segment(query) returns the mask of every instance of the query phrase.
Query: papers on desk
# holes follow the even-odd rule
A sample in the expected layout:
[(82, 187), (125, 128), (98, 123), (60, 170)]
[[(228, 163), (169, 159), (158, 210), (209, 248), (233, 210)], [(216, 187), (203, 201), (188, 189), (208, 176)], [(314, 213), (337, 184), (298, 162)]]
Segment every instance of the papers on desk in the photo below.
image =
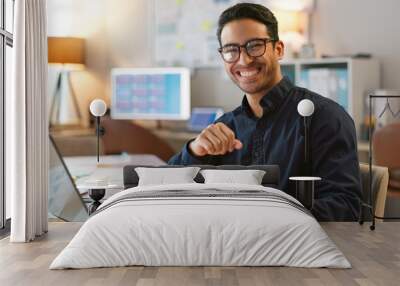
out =
[(78, 189), (81, 194), (86, 192), (90, 189), (95, 189), (118, 190), (120, 191), (124, 189), (124, 187), (120, 180), (113, 180), (108, 178), (93, 178), (89, 176), (90, 177), (82, 178), (76, 182), (76, 185)]
[(112, 191), (116, 190), (120, 191), (124, 189), (123, 182), (123, 166), (128, 165), (157, 165), (166, 164), (162, 160), (155, 156), (150, 154), (138, 154), (132, 155), (124, 154), (122, 155), (105, 155), (100, 157), (100, 164), (97, 163), (97, 158), (94, 156), (86, 156), (64, 157), (64, 160), (74, 180), (76, 187), (79, 191), (82, 194), (86, 193), (89, 189), (94, 187), (99, 188), (105, 187), (107, 196), (108, 189)]
[(349, 113), (349, 97), (348, 76), (348, 72), (346, 68), (310, 68), (308, 69), (303, 69), (300, 74), (300, 79), (299, 86), (304, 87), (323, 96), (327, 97), (333, 100), (339, 104)]
[(88, 189), (97, 188), (112, 189), (116, 189), (123, 190), (124, 186), (123, 185), (123, 172), (122, 167), (116, 167), (112, 168), (108, 167), (106, 168), (96, 168), (92, 169), (90, 174), (86, 176), (82, 176), (78, 178), (75, 182), (76, 186), (80, 193), (85, 193)]

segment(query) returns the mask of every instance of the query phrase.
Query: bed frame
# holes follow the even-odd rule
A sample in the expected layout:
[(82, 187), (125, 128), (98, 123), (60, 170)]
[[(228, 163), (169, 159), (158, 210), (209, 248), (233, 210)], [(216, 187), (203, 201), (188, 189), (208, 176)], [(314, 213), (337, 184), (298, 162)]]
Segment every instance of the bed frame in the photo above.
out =
[[(234, 170), (247, 170), (251, 169), (262, 170), (267, 171), (262, 180), (262, 185), (268, 187), (278, 188), (280, 175), (280, 170), (278, 165), (252, 165), (248, 166), (236, 165), (222, 165), (218, 166), (208, 165), (189, 165), (199, 167), (202, 169), (211, 169)], [(135, 187), (138, 185), (139, 177), (135, 170), (136, 167), (161, 168), (173, 168), (186, 167), (182, 165), (162, 165), (158, 166), (134, 165), (128, 165), (124, 167), (123, 172), (124, 189)], [(204, 179), (200, 173), (193, 179), (198, 183), (204, 183)]]

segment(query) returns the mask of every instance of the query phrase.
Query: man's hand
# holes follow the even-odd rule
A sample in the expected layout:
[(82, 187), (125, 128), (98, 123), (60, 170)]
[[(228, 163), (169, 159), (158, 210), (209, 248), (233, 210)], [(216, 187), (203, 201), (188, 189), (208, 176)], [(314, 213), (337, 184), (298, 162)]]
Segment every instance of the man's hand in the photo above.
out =
[(189, 148), (192, 153), (197, 156), (212, 155), (223, 155), (236, 149), (241, 149), (244, 145), (237, 139), (235, 139), (235, 135), (233, 131), (223, 123), (219, 122), (220, 123), (212, 124), (210, 125), (201, 132), (196, 138), (196, 139), (189, 144)]

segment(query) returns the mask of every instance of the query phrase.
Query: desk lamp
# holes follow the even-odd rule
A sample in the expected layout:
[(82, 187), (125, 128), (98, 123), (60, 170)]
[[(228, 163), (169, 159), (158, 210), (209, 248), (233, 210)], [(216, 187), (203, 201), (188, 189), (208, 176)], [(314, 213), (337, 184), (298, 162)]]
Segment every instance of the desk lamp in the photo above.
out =
[(78, 100), (73, 87), (70, 74), (74, 71), (82, 71), (85, 66), (85, 40), (81, 38), (71, 37), (48, 37), (48, 63), (53, 64), (60, 65), (62, 68), (58, 75), (56, 86), (51, 102), (50, 113), (50, 126), (54, 127), (62, 125), (80, 125), (82, 122), (82, 118), (79, 107)]
[(308, 176), (311, 175), (310, 157), (309, 142), (309, 128), (310, 130), (309, 122), (309, 118), (314, 112), (314, 105), (312, 101), (308, 99), (304, 99), (299, 102), (299, 103), (297, 107), (298, 113), (303, 117), (304, 125), (304, 134), (305, 142), (304, 147), (305, 145), (304, 156), (304, 167), (305, 165), (304, 175)]
[(296, 182), (296, 192), (295, 196), (307, 209), (311, 210), (313, 206), (314, 198), (314, 182), (322, 179), (318, 177), (311, 177), (312, 173), (310, 156), (309, 143), (310, 125), (309, 118), (314, 112), (314, 105), (312, 101), (308, 99), (304, 99), (299, 102), (297, 108), (297, 112), (303, 117), (304, 123), (304, 160), (304, 168), (302, 171), (302, 176), (294, 177), (290, 177), (289, 179)]
[(100, 123), (100, 117), (104, 115), (106, 112), (107, 107), (105, 102), (100, 99), (96, 99), (91, 102), (90, 107), (90, 111), (92, 115), (96, 117), (96, 125), (97, 145), (97, 163), (99, 163), (99, 139), (103, 132), (103, 130), (101, 130)]

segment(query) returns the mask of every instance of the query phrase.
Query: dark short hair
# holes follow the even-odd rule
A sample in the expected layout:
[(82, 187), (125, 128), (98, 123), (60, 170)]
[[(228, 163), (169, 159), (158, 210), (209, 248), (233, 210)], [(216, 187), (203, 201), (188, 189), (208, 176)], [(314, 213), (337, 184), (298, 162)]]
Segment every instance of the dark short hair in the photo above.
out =
[(262, 5), (251, 3), (240, 3), (226, 9), (220, 16), (218, 22), (217, 37), (221, 46), (221, 36), (222, 30), (226, 24), (230, 22), (235, 20), (246, 19), (250, 19), (254, 20), (263, 24), (267, 27), (267, 31), (270, 38), (276, 41), (280, 40), (279, 39), (278, 32), (278, 23), (273, 13), (269, 9)]

